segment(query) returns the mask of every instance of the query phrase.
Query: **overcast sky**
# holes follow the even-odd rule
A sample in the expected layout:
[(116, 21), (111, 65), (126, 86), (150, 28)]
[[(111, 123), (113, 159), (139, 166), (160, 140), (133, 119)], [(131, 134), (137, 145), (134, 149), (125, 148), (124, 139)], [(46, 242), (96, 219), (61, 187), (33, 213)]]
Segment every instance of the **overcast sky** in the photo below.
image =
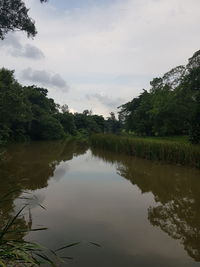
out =
[(23, 85), (33, 84), (47, 88), (50, 96), (59, 104), (68, 104), (71, 110), (81, 112), (85, 109), (90, 109), (94, 112), (106, 116), (112, 111), (116, 111), (117, 106), (129, 101), (140, 93), (143, 88), (148, 89), (150, 79), (160, 76), (175, 66), (186, 64), (188, 59), (196, 51), (200, 49), (200, 0), (51, 0), (46, 4), (40, 4), (39, 0), (26, 0), (27, 5), (30, 9), (30, 15), (36, 22), (38, 34), (34, 39), (27, 39), (26, 35), (22, 33), (9, 34), (5, 40), (0, 42), (0, 66), (15, 70), (16, 77)]

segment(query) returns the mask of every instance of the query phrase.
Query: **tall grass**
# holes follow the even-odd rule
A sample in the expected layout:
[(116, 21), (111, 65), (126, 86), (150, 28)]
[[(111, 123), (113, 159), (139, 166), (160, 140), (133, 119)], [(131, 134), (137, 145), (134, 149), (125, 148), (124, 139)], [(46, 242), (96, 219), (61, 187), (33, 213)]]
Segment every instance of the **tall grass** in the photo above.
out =
[(185, 143), (181, 143), (173, 141), (173, 142), (167, 140), (142, 138), (126, 137), (113, 135), (103, 134), (96, 134), (91, 137), (91, 142), (92, 146), (120, 153), (124, 153), (128, 155), (140, 157), (146, 159), (163, 161), (164, 162), (181, 165), (184, 165), (192, 167), (200, 168), (200, 147), (192, 145)]

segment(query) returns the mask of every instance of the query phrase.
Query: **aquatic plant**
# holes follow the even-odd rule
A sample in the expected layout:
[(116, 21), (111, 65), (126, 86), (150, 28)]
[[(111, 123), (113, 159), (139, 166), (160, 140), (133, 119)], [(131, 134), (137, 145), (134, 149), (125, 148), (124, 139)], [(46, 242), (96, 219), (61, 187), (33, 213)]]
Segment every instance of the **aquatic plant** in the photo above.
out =
[[(31, 232), (46, 230), (48, 228), (36, 228), (36, 229), (28, 227), (32, 224), (26, 224), (23, 213), (29, 205), (26, 204), (14, 215), (6, 222), (0, 231), (0, 266), (4, 267), (11, 266), (9, 267), (20, 266), (40, 266), (43, 264), (48, 264), (48, 266), (58, 266), (57, 263), (64, 263), (63, 258), (68, 259), (73, 259), (70, 257), (60, 257), (57, 253), (69, 247), (75, 246), (80, 243), (74, 243), (66, 245), (54, 251), (46, 248), (39, 244), (32, 242), (23, 240), (24, 235)], [(0, 205), (4, 204), (5, 201), (9, 201), (10, 196), (14, 191), (14, 190), (1, 197), (0, 201)], [(32, 198), (21, 196), (20, 199), (30, 200)], [(38, 203), (40, 207), (44, 208), (43, 206)], [(29, 210), (30, 213), (30, 207)]]
[(92, 146), (120, 153), (124, 153), (128, 155), (135, 156), (147, 159), (153, 160), (157, 160), (169, 163), (194, 167), (200, 168), (200, 147), (196, 145), (187, 144), (187, 143), (172, 142), (168, 140), (163, 139), (163, 140), (159, 139), (159, 140), (154, 139), (142, 138), (126, 137), (113, 135), (103, 134), (94, 134), (90, 139)]

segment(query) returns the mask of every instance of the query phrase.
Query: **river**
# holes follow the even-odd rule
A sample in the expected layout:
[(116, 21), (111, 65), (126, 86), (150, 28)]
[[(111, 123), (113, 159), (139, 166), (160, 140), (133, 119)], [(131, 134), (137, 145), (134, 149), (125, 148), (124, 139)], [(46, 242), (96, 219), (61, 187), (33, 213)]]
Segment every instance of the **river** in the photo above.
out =
[[(66, 263), (59, 266), (86, 267), (150, 267), (187, 267), (199, 266), (200, 258), (200, 174), (199, 170), (159, 163), (90, 148), (85, 145), (73, 142), (69, 143), (61, 142), (35, 142), (28, 144), (9, 145), (0, 164), (0, 195), (11, 192), (9, 200), (0, 208), (1, 226), (23, 205), (28, 201), (30, 209), (17, 221), (20, 227), (28, 226), (32, 228), (47, 226), (48, 230), (24, 234), (21, 238), (37, 242), (51, 249), (56, 249), (71, 243), (80, 242), (80, 244), (62, 251), (61, 255), (73, 257), (73, 260), (66, 260)], [(18, 198), (25, 195), (24, 191), (28, 191), (33, 197), (29, 200)]]

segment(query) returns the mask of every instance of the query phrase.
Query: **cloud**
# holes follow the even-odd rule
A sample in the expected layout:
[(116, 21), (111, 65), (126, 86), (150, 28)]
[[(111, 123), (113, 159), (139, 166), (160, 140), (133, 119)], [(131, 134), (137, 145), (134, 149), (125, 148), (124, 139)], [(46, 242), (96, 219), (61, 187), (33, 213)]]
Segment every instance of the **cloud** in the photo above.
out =
[(39, 83), (45, 86), (49, 86), (56, 87), (65, 91), (66, 93), (69, 89), (69, 87), (65, 80), (58, 74), (53, 74), (44, 70), (34, 70), (30, 68), (27, 68), (23, 70), (21, 76), (23, 80), (29, 81), (37, 84), (38, 83)]
[(18, 57), (16, 56), (23, 57), (34, 59), (41, 59), (45, 57), (42, 51), (36, 47), (32, 45), (28, 44), (26, 44), (21, 50), (15, 51), (12, 52), (12, 55)]
[(118, 97), (116, 98), (110, 97), (104, 94), (96, 93), (95, 94), (87, 95), (86, 94), (86, 98), (89, 100), (93, 100), (95, 99), (97, 100), (102, 104), (107, 107), (112, 109), (112, 108), (116, 109), (119, 106), (124, 102), (124, 99)]
[(28, 44), (22, 45), (19, 38), (14, 34), (9, 34), (4, 41), (0, 43), (1, 46), (5, 48), (9, 54), (15, 57), (21, 57), (28, 58), (36, 60), (42, 59), (45, 57), (43, 52), (38, 48), (37, 47), (30, 44)]
[[(116, 1), (112, 0), (59, 1), (55, 0), (49, 1), (45, 5), (41, 5), (40, 1), (30, 0), (25, 0), (30, 11), (30, 16), (35, 19), (38, 33), (34, 40), (27, 39), (25, 34), (20, 34), (20, 44), (33, 44), (45, 52), (45, 60), (41, 61), (33, 60), (28, 66), (26, 58), (17, 59), (6, 54), (6, 49), (1, 49), (1, 65), (11, 69), (16, 69), (16, 75), (19, 82), (22, 69), (29, 67), (35, 70), (54, 70), (63, 77), (68, 77), (71, 89), (67, 99), (67, 104), (75, 110), (80, 111), (86, 109), (91, 109), (96, 112), (107, 114), (113, 109), (109, 108), (115, 98), (124, 98), (126, 102), (139, 95), (143, 88), (148, 89), (150, 80), (154, 77), (161, 76), (175, 66), (187, 64), (187, 60), (195, 51), (199, 50), (200, 42), (199, 26), (200, 22), (199, 12), (200, 8), (200, 0), (123, 0)], [(66, 103), (64, 91), (52, 90), (48, 93), (60, 104)], [(110, 101), (103, 95), (98, 92), (105, 92)], [(77, 7), (70, 8), (70, 2)], [(85, 98), (86, 94), (90, 96), (90, 100)], [(19, 46), (15, 39), (15, 46)], [(79, 3), (84, 1), (84, 5)]]

